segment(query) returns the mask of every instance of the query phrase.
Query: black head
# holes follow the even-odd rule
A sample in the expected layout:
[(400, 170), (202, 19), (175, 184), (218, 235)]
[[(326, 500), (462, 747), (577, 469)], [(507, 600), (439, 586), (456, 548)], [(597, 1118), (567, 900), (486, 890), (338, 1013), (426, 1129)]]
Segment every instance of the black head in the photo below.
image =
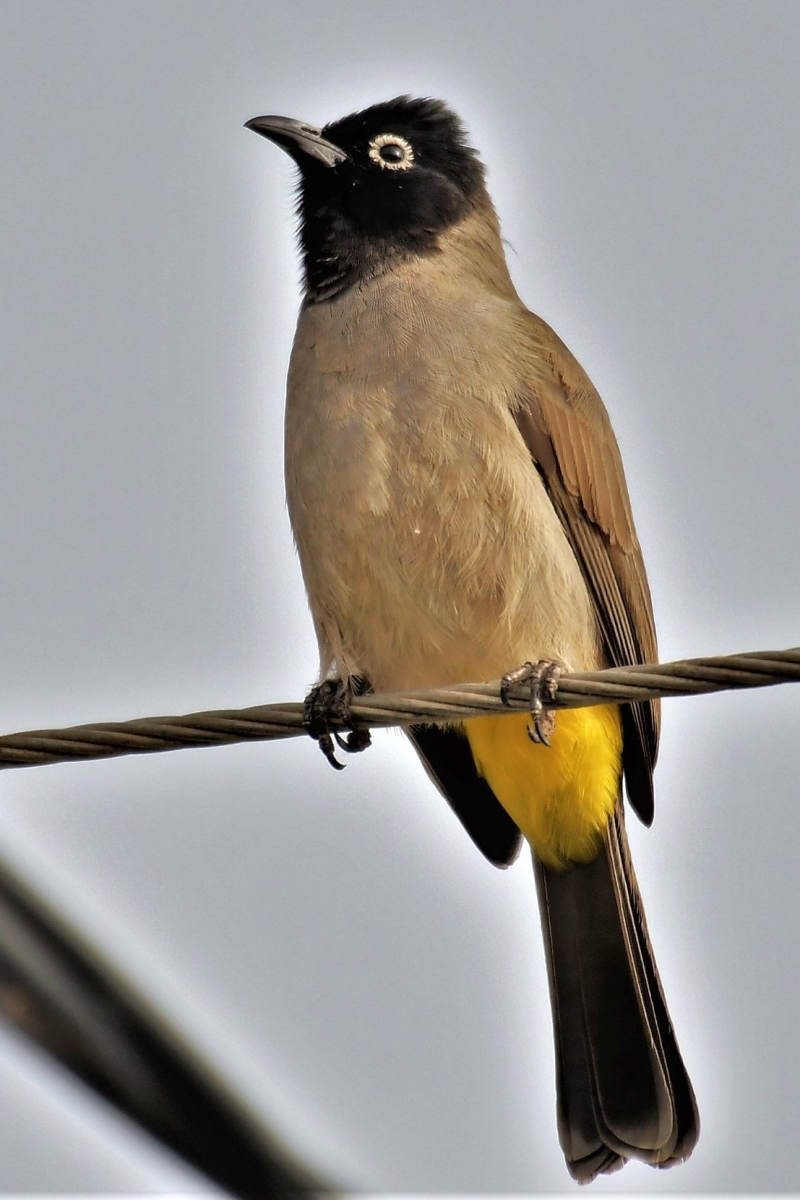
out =
[(309, 300), (327, 299), (361, 279), (377, 275), (401, 259), (436, 252), (439, 234), (461, 220), (484, 194), (483, 169), (475, 151), (468, 146), (464, 129), (456, 115), (441, 101), (401, 97), (351, 115), (321, 129), (282, 117), (259, 117), (247, 123), (247, 127), (278, 143), (290, 154), (301, 171), (299, 205), (300, 232)]

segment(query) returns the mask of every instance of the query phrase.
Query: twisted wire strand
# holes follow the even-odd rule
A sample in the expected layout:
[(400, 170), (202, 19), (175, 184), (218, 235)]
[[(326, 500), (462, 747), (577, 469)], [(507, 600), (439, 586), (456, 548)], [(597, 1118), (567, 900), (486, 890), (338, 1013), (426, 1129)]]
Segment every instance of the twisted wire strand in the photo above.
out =
[[(284, 703), (108, 723), (96, 723), (63, 729), (21, 732), (0, 737), (0, 769), (12, 768), (298, 736), (304, 733), (302, 703)], [(601, 671), (564, 674), (559, 680), (553, 708), (582, 707), (600, 703), (648, 700), (660, 697), (692, 695), (800, 681), (800, 646), (786, 650), (759, 652), (612, 668)], [(360, 727), (457, 722), (472, 717), (526, 710), (529, 701), (524, 686), (510, 690), (508, 707), (500, 700), (500, 680), (487, 683), (460, 684), (438, 689), (369, 694), (353, 701), (350, 711), (352, 722)]]

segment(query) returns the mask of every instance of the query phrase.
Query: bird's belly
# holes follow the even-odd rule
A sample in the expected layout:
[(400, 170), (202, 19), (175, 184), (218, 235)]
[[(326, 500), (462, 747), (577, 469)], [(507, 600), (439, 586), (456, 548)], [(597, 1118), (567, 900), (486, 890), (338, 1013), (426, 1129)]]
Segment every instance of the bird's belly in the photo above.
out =
[(528, 658), (559, 657), (574, 667), (598, 665), (601, 660), (596, 622), (581, 572), (503, 397), (464, 389), (457, 374), (449, 375), (438, 361), (432, 371), (422, 362), (379, 381), (323, 372), (290, 379), (286, 434), (288, 504), (320, 644), (323, 673), (365, 674), (376, 689), (430, 686), (451, 682), (495, 678)]
[(478, 718), (463, 723), (478, 770), (532, 846), (540, 859), (552, 867), (562, 867), (569, 863), (592, 861), (596, 856), (604, 832), (619, 797), (622, 747), (622, 732), (618, 706), (612, 704), (558, 711), (549, 746), (532, 743), (527, 731), (529, 717), (525, 713)]

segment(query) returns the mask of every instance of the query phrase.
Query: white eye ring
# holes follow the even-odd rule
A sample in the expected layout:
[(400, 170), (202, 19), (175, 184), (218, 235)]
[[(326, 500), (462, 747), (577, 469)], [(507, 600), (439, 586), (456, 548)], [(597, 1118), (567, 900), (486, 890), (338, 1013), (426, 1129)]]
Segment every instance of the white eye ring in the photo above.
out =
[[(382, 168), (392, 170), (408, 170), (414, 162), (414, 153), (411, 144), (401, 135), (385, 133), (379, 135), (372, 140), (369, 146), (369, 157)], [(395, 147), (403, 151), (403, 157), (394, 161), (384, 158), (381, 153), (382, 148), (389, 146)]]

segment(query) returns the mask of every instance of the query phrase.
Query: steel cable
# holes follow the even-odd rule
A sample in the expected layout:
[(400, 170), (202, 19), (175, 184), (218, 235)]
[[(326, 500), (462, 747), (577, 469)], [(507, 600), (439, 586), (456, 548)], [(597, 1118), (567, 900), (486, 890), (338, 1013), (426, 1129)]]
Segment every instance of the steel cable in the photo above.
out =
[[(0, 736), (0, 769), (300, 736), (303, 732), (303, 703), (283, 703), (174, 716), (141, 718), (128, 721), (95, 723), (54, 730), (36, 730)], [(553, 708), (582, 707), (600, 703), (645, 700), (671, 696), (692, 695), (800, 681), (800, 648), (700, 658), (561, 675)], [(350, 709), (351, 721), (359, 727), (458, 722), (473, 717), (527, 709), (529, 699), (523, 686), (511, 690), (508, 707), (500, 700), (500, 680), (488, 683), (460, 684), (434, 689), (372, 694), (355, 698)]]

